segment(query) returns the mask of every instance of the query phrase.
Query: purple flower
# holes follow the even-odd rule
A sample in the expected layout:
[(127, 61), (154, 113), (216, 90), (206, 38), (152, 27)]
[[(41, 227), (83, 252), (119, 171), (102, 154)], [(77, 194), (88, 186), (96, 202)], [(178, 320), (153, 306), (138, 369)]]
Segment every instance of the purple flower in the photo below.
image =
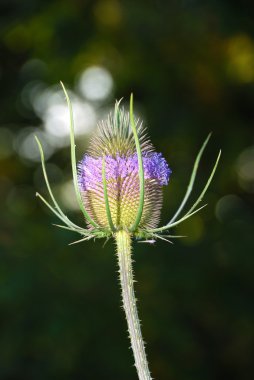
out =
[[(114, 157), (110, 156), (106, 156), (105, 158), (106, 177), (107, 181), (113, 181), (123, 180), (128, 177), (138, 175), (138, 158), (136, 152), (135, 154), (125, 157), (118, 154)], [(102, 185), (102, 169), (103, 157), (93, 157), (86, 154), (78, 164), (79, 174), (78, 178), (81, 191), (94, 190), (100, 185)], [(158, 186), (167, 185), (171, 171), (165, 159), (163, 158), (161, 153), (149, 152), (143, 154), (143, 163), (145, 180), (154, 180)]]

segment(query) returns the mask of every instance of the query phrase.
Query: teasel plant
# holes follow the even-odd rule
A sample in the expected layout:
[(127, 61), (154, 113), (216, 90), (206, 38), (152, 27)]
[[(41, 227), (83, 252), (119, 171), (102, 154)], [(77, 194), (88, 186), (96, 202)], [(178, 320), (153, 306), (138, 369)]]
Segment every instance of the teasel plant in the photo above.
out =
[(170, 242), (179, 236), (170, 234), (170, 230), (190, 218), (207, 205), (200, 204), (213, 178), (221, 155), (220, 150), (207, 182), (196, 201), (182, 214), (193, 188), (201, 158), (211, 135), (208, 135), (196, 157), (186, 192), (180, 205), (167, 224), (161, 227), (158, 226), (162, 205), (162, 187), (168, 184), (171, 171), (161, 153), (156, 153), (140, 121), (134, 117), (133, 106), (133, 95), (130, 96), (130, 108), (128, 113), (117, 100), (114, 110), (105, 121), (100, 122), (97, 129), (92, 138), (88, 151), (80, 162), (76, 163), (73, 111), (70, 99), (63, 84), (61, 83), (67, 102), (70, 118), (70, 143), (73, 183), (78, 204), (86, 223), (86, 227), (81, 227), (71, 221), (64, 213), (54, 197), (47, 175), (43, 150), (40, 140), (35, 137), (40, 153), (43, 174), (51, 201), (50, 204), (41, 194), (35, 193), (40, 199), (63, 223), (55, 226), (78, 233), (81, 238), (71, 244), (83, 242), (95, 238), (113, 238), (116, 244), (116, 249), (123, 306), (125, 312), (135, 364), (139, 380), (151, 380), (138, 314), (134, 289), (134, 281), (132, 263), (132, 244), (134, 240), (150, 244), (160, 239)]

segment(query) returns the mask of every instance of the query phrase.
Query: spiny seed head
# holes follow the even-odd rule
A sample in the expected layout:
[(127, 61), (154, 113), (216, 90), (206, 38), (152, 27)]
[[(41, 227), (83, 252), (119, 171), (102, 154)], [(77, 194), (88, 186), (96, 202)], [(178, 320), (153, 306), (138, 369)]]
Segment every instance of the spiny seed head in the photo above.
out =
[[(116, 229), (130, 229), (135, 221), (139, 205), (140, 191), (139, 171), (138, 156), (136, 150), (135, 141), (131, 127), (129, 114), (123, 108), (119, 109), (119, 102), (117, 102), (114, 113), (109, 115), (106, 121), (100, 123), (97, 130), (90, 143), (88, 152), (78, 164), (78, 182), (85, 208), (91, 217), (101, 228), (110, 229), (109, 223), (105, 206), (105, 201), (103, 179), (103, 164), (105, 169), (105, 175), (109, 205), (113, 224)], [(168, 184), (169, 178), (171, 172), (166, 161), (160, 153), (156, 153), (152, 145), (146, 136), (142, 123), (136, 122), (138, 135), (141, 147), (145, 181), (144, 192), (144, 204), (142, 216), (138, 227), (140, 229), (156, 227), (159, 221), (162, 203), (162, 186)]]

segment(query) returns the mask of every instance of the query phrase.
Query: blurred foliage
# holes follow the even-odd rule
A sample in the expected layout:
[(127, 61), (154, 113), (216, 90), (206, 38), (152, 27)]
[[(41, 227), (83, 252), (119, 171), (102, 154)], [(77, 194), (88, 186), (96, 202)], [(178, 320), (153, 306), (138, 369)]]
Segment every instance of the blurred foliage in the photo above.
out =
[[(196, 193), (207, 177), (219, 147), (223, 152), (221, 164), (206, 198), (209, 205), (202, 213), (180, 227), (175, 232), (189, 236), (170, 245), (160, 242), (153, 246), (135, 244), (136, 291), (151, 370), (155, 380), (251, 379), (253, 375), (253, 348), (254, 336), (253, 313), (254, 272), (253, 241), (254, 146), (253, 137), (254, 107), (254, 3), (249, 0), (238, 1), (198, 0), (165, 1), (103, 0), (0, 0), (0, 79), (1, 83), (0, 106), (0, 309), (1, 334), (0, 345), (0, 378), (4, 380), (37, 379), (87, 379), (116, 378), (123, 380), (136, 379), (119, 294), (114, 247), (111, 241), (103, 249), (101, 241), (68, 246), (77, 237), (51, 226), (56, 220), (35, 197), (35, 191), (45, 191), (40, 167), (29, 136), (34, 130), (44, 133), (47, 120), (34, 104), (38, 93), (52, 89), (61, 90), (58, 84), (61, 79), (99, 120), (113, 104), (115, 98), (128, 98), (131, 91), (135, 93), (136, 110), (144, 119), (157, 150), (163, 152), (174, 172), (165, 194), (162, 220), (167, 221), (182, 197), (196, 152), (211, 129), (213, 136), (203, 160), (196, 185)], [(83, 223), (81, 216), (75, 212), (68, 184), (71, 176), (68, 145), (56, 146), (49, 140), (48, 165), (50, 178), (68, 213), (79, 223)], [(104, 99), (94, 100), (90, 97), (96, 75), (87, 96), (79, 92), (80, 75), (93, 66), (103, 69), (113, 83)], [(86, 147), (90, 131), (78, 139), (80, 158)]]

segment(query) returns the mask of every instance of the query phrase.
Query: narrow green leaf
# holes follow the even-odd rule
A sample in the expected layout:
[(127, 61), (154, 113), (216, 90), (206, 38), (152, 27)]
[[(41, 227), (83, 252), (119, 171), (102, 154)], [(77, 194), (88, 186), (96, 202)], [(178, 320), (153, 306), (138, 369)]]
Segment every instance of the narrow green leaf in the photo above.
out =
[(89, 233), (89, 230), (85, 229), (77, 229), (70, 227), (65, 226), (57, 224), (54, 224), (53, 222), (53, 226), (57, 226), (56, 227), (68, 230), (79, 233), (80, 234), (84, 236), (88, 233)]
[(107, 189), (107, 185), (105, 169), (105, 157), (103, 157), (102, 166), (102, 177), (103, 183), (104, 197), (106, 212), (109, 225), (112, 232), (116, 231), (115, 230), (115, 227), (113, 223), (111, 214), (109, 202)]
[(58, 212), (62, 217), (68, 224), (73, 226), (76, 229), (82, 229), (82, 228), (78, 226), (71, 221), (69, 219), (62, 211), (55, 198), (51, 189), (48, 178), (45, 165), (45, 159), (43, 149), (41, 144), (37, 136), (34, 136), (39, 149), (41, 159), (41, 163), (44, 177), (47, 188), (54, 205)]
[(84, 206), (81, 195), (79, 189), (77, 175), (76, 159), (75, 148), (74, 126), (73, 112), (71, 102), (67, 92), (63, 83), (61, 82), (60, 82), (64, 92), (66, 99), (69, 111), (70, 119), (70, 134), (71, 156), (71, 160), (73, 176), (73, 181), (77, 200), (80, 208), (88, 222), (95, 227), (98, 227), (98, 225), (90, 216), (87, 212)]
[(60, 214), (58, 214), (60, 213), (46, 201), (41, 194), (37, 192), (36, 195), (36, 196), (40, 198), (45, 205), (64, 223), (69, 227), (72, 228), (72, 225), (68, 223), (68, 221)]
[(68, 245), (72, 245), (80, 243), (84, 241), (90, 240), (90, 239), (94, 237), (95, 236), (89, 236), (81, 239), (68, 244)]
[(136, 149), (138, 158), (139, 172), (140, 193), (139, 200), (139, 207), (137, 213), (135, 222), (133, 224), (130, 229), (130, 232), (134, 232), (137, 228), (139, 225), (142, 216), (144, 204), (144, 196), (145, 191), (144, 187), (145, 183), (144, 176), (144, 172), (141, 147), (138, 136), (136, 125), (134, 118), (133, 109), (133, 94), (131, 94), (130, 101), (130, 122), (135, 141)]
[(169, 225), (175, 221), (183, 209), (186, 203), (187, 202), (192, 191), (197, 172), (200, 161), (201, 158), (205, 148), (211, 136), (211, 133), (210, 133), (204, 142), (197, 156), (195, 161), (189, 183), (187, 189), (186, 193), (178, 209), (174, 215), (168, 223), (168, 225)]
[(147, 229), (146, 232), (149, 232), (154, 233), (163, 231), (168, 230), (172, 228), (181, 223), (192, 216), (193, 215), (200, 211), (202, 209), (208, 205), (204, 205), (202, 206), (196, 210), (189, 214), (185, 214), (185, 216), (180, 219), (169, 225), (166, 225), (162, 227), (153, 229)]
[[(185, 235), (159, 235), (164, 237), (167, 238), (175, 238), (173, 239), (178, 238), (184, 238), (188, 236)], [(155, 236), (157, 235), (156, 233)]]
[(167, 242), (171, 244), (174, 244), (172, 241), (164, 237), (162, 236), (164, 235), (160, 235), (158, 234), (157, 233), (156, 238)]
[(209, 178), (205, 186), (197, 200), (189, 210), (186, 215), (190, 214), (202, 200), (213, 178), (217, 168), (221, 155), (221, 150), (220, 150), (218, 155), (216, 161)]

